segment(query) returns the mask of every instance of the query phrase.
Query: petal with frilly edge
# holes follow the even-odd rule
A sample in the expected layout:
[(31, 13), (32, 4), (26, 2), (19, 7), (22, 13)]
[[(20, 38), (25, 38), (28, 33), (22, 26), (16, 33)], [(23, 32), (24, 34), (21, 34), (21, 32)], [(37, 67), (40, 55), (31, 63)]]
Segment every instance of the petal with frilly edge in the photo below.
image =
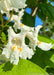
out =
[(46, 51), (50, 50), (53, 46), (51, 43), (47, 44), (49, 43), (45, 43), (40, 41), (38, 43), (38, 47), (45, 51)]
[(34, 54), (33, 50), (26, 45), (24, 43), (22, 46), (22, 50), (20, 54), (20, 57), (24, 59), (28, 59), (26, 58), (31, 59)]
[(2, 55), (5, 55), (6, 58), (9, 58), (11, 53), (11, 48), (9, 42), (5, 47), (4, 49), (3, 47)]
[(19, 60), (19, 52), (16, 48), (13, 53), (12, 51), (12, 54), (10, 56), (10, 62), (16, 65), (18, 64)]

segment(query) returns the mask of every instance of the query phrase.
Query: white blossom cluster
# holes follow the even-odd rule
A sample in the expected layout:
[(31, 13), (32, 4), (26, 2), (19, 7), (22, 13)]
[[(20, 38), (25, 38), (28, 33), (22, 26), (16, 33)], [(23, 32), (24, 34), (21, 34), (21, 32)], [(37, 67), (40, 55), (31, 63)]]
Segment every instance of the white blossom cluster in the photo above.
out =
[[(0, 10), (2, 9), (2, 11), (6, 13), (10, 11), (9, 10), (15, 9), (13, 10), (18, 11), (19, 8), (21, 8), (21, 12), (20, 10), (18, 15), (14, 15), (13, 13), (11, 20), (14, 20), (15, 23), (14, 26), (13, 26), (16, 32), (18, 28), (19, 29), (22, 31), (20, 33), (16, 34), (12, 28), (12, 27), (9, 27), (8, 32), (8, 42), (4, 49), (3, 50), (2, 54), (6, 56), (6, 58), (9, 58), (10, 62), (16, 65), (18, 64), (19, 60), (19, 58), (25, 59), (29, 58), (27, 59), (31, 59), (34, 54), (34, 50), (36, 50), (36, 46), (37, 46), (42, 49), (42, 50), (47, 51), (51, 49), (53, 45), (50, 43), (50, 44), (42, 42), (38, 40), (38, 35), (39, 29), (43, 26), (38, 25), (40, 26), (35, 27), (35, 29), (34, 31), (34, 27), (30, 27), (25, 25), (21, 23), (21, 19), (24, 13), (24, 9), (22, 9), (26, 7), (25, 1), (26, 3), (26, 0), (0, 0), (0, 7), (1, 5)], [(26, 45), (25, 43), (25, 39), (26, 37), (30, 40), (29, 45)]]

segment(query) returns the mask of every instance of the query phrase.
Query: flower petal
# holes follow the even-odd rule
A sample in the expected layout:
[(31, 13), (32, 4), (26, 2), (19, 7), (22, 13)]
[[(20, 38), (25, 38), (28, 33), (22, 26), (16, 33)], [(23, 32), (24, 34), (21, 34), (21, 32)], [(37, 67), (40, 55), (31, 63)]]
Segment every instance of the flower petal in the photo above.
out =
[(16, 65), (18, 64), (19, 60), (19, 50), (18, 52), (17, 47), (14, 51), (14, 52), (11, 53), (10, 58), (10, 62)]
[(3, 48), (2, 55), (5, 55), (6, 58), (9, 58), (10, 56), (11, 51), (9, 45), (10, 44), (6, 45), (6, 46), (7, 47)]
[(38, 42), (38, 47), (45, 51), (46, 51), (50, 50), (53, 46), (50, 42), (50, 44), (42, 42)]
[(39, 30), (43, 27), (40, 25), (39, 25), (35, 28), (36, 32), (36, 38), (38, 35)]
[(22, 52), (21, 50), (20, 56), (21, 58), (25, 59), (29, 58), (27, 59), (31, 59), (34, 54), (33, 50), (28, 47), (27, 45), (23, 45), (22, 48)]

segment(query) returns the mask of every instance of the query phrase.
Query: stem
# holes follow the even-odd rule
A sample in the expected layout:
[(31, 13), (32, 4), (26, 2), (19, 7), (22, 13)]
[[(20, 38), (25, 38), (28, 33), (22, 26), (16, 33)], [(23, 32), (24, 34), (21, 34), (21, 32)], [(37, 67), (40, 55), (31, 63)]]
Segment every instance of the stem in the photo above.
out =
[(38, 7), (36, 6), (32, 14), (32, 16), (35, 16), (37, 12)]
[(11, 19), (12, 15), (13, 14), (11, 14), (9, 19), (6, 23), (4, 27), (8, 24)]
[[(13, 8), (11, 15), (10, 13), (10, 17), (8, 21), (6, 22), (5, 27), (9, 22), (10, 21), (13, 14), (14, 9)], [(9, 13), (9, 12), (8, 11), (8, 13)]]
[[(35, 16), (37, 12), (38, 7), (36, 6), (32, 14), (32, 16)], [(35, 31), (35, 27), (34, 25), (34, 29)]]
[(3, 19), (2, 13), (1, 16), (1, 23), (2, 29), (0, 33), (0, 37), (3, 30), (4, 26)]
[(3, 22), (3, 17), (1, 13), (1, 18), (2, 26), (2, 28), (4, 23)]

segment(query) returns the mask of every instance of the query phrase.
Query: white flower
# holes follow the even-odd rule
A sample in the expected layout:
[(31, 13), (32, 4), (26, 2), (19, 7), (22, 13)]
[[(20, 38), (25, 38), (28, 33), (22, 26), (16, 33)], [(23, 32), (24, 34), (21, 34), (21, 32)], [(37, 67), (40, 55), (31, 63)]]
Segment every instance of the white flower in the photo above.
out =
[(1, 10), (6, 11), (4, 12), (9, 11), (12, 9), (18, 10), (20, 7), (21, 9), (26, 7), (28, 5), (25, 4), (26, 0), (0, 0), (0, 5), (1, 3), (0, 7), (2, 7)]
[(10, 10), (10, 8), (8, 0), (0, 0), (1, 4), (0, 6), (2, 6), (2, 7), (1, 11), (2, 9), (5, 13), (6, 12)]
[[(0, 0), (0, 10), (3, 15), (3, 13), (6, 13), (6, 15), (8, 17), (8, 20), (10, 18), (10, 12), (12, 10), (16, 11), (16, 12), (19, 12), (19, 9), (22, 9), (25, 8), (27, 6), (25, 3), (26, 2), (26, 0)], [(15, 27), (15, 31), (17, 26), (17, 24), (15, 23), (14, 27)], [(19, 13), (19, 15), (22, 15), (23, 13), (21, 13), (22, 11)], [(17, 21), (20, 22), (20, 21)], [(16, 27), (15, 27), (16, 26)]]
[(22, 17), (24, 14), (24, 9), (21, 9), (21, 12), (20, 10), (18, 15), (12, 15), (11, 22), (13, 20), (15, 23), (13, 27), (14, 27), (15, 31), (18, 31), (16, 30), (21, 28), (21, 21)]
[(24, 8), (28, 5), (25, 4), (26, 0), (10, 0), (11, 4), (12, 7), (17, 8)]
[(11, 27), (10, 27), (8, 31), (8, 43), (4, 49), (3, 50), (2, 54), (3, 54), (8, 58), (10, 59), (10, 62), (16, 65), (18, 64), (19, 58), (27, 59), (28, 57), (29, 59), (33, 56), (31, 55), (34, 55), (33, 50), (26, 45), (25, 44), (25, 34), (27, 33), (23, 32), (19, 33), (20, 34), (15, 34), (15, 33)]
[(38, 40), (38, 34), (39, 30), (42, 26), (40, 26), (40, 25), (36, 27), (35, 30), (31, 31), (33, 32), (28, 32), (26, 35), (30, 40), (29, 46), (34, 50), (37, 50), (35, 49), (36, 47), (37, 46), (43, 50), (45, 51), (50, 50), (53, 46), (50, 42), (50, 44), (42, 42)]

